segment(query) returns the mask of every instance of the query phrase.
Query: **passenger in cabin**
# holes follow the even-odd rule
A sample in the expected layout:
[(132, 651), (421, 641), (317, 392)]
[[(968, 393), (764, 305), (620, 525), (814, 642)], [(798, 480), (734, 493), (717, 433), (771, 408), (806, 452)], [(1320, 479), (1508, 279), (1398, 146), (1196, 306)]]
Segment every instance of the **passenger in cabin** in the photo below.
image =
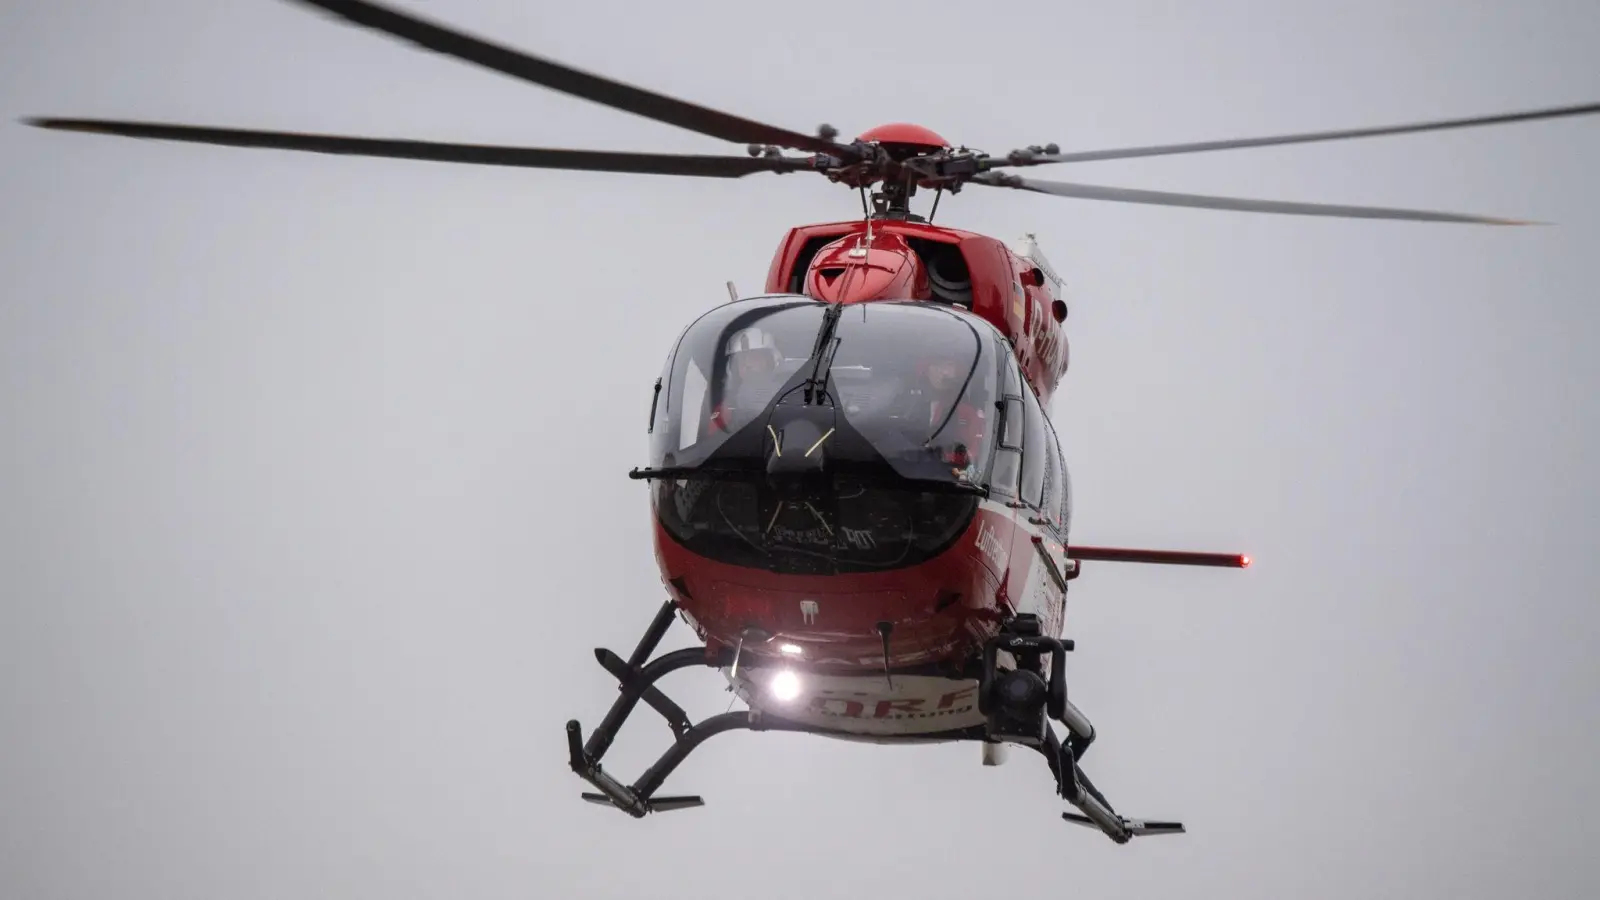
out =
[(936, 356), (925, 362), (923, 369), (926, 382), (928, 445), (938, 449), (942, 460), (954, 467), (958, 476), (972, 465), (976, 454), (987, 434), (987, 423), (984, 411), (964, 400), (956, 400), (962, 395), (963, 381), (972, 367), (972, 359), (947, 356)]

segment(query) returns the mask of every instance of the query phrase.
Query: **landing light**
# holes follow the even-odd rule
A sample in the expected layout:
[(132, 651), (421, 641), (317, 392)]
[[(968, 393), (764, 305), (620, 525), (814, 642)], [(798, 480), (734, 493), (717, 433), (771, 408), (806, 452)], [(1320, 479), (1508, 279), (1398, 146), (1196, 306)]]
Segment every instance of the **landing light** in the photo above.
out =
[(798, 697), (800, 692), (800, 680), (793, 671), (785, 670), (777, 673), (769, 683), (769, 689), (774, 697), (781, 702), (791, 701)]

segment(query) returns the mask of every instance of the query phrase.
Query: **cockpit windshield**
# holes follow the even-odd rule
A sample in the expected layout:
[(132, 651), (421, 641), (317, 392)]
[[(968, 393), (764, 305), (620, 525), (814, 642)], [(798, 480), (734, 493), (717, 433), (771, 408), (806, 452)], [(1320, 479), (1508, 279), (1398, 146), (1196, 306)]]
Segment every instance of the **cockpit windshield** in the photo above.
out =
[(738, 301), (714, 308), (687, 328), (674, 351), (652, 423), (652, 467), (691, 467), (705, 461), (729, 436), (758, 418), (771, 403), (781, 386), (810, 358), (824, 310), (822, 302), (796, 296)]
[(671, 538), (696, 553), (726, 562), (792, 573), (862, 572), (910, 565), (942, 552), (969, 526), (1000, 430), (996, 403), (1000, 364), (999, 335), (985, 321), (961, 310), (912, 302), (876, 302), (839, 306), (792, 294), (732, 302), (712, 310), (686, 329), (667, 364), (651, 418), (651, 464), (659, 522)]
[[(986, 470), (990, 447), (990, 423), (995, 415), (997, 364), (992, 333), (983, 320), (945, 308), (912, 303), (875, 303), (847, 306), (840, 319), (838, 348), (832, 362), (830, 383), (844, 416), (898, 472), (908, 477), (948, 477), (977, 484)], [(929, 461), (942, 468), (930, 470)]]
[[(784, 452), (774, 423), (784, 421), (783, 408), (802, 406), (828, 409), (828, 427), (849, 433), (850, 440), (834, 440), (830, 449), (834, 459), (887, 467), (903, 478), (981, 483), (991, 453), (998, 364), (992, 327), (977, 317), (947, 307), (913, 303), (861, 303), (833, 309), (839, 320), (830, 327), (825, 320), (831, 304), (787, 294), (740, 301), (714, 308), (686, 329), (670, 361), (651, 422), (652, 467), (684, 470), (715, 462), (737, 467), (741, 461), (759, 464), (769, 452)], [(756, 436), (729, 447), (731, 437), (747, 432)]]

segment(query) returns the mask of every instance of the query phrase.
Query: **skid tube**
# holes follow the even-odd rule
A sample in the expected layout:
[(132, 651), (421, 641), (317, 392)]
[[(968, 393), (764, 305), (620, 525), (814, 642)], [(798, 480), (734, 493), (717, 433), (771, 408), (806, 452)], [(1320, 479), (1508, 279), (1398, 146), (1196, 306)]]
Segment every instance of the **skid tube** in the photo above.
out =
[(1069, 746), (1062, 744), (1052, 728), (1047, 728), (1045, 742), (1033, 747), (1046, 758), (1056, 780), (1058, 794), (1078, 809), (1080, 813), (1062, 812), (1065, 821), (1101, 832), (1118, 844), (1128, 843), (1133, 837), (1185, 833), (1185, 827), (1181, 822), (1129, 819), (1119, 815), (1078, 765)]
[[(718, 734), (738, 730), (815, 733), (812, 729), (780, 719), (768, 719), (750, 710), (715, 715), (693, 724), (684, 711), (653, 685), (669, 673), (694, 666), (721, 668), (732, 663), (731, 649), (708, 656), (704, 647), (684, 648), (649, 660), (676, 615), (676, 600), (666, 600), (627, 662), (603, 647), (595, 650), (596, 660), (618, 680), (621, 694), (586, 742), (579, 722), (571, 719), (566, 726), (570, 769), (598, 790), (581, 794), (585, 801), (615, 807), (638, 819), (649, 814), (704, 806), (700, 796), (655, 796), (655, 792), (696, 747)], [(1119, 845), (1141, 835), (1183, 833), (1184, 826), (1177, 822), (1131, 820), (1118, 815), (1081, 769), (1078, 759), (1093, 739), (1093, 726), (1069, 702), (1068, 741), (1065, 745), (1047, 724), (1043, 742), (1031, 747), (1045, 757), (1061, 795), (1081, 813), (1062, 812), (1063, 820), (1101, 831)], [(620, 728), (641, 700), (662, 715), (674, 734), (674, 743), (632, 785), (625, 784), (603, 770), (601, 761)], [(920, 743), (929, 738), (957, 741), (989, 741), (984, 725), (936, 735), (924, 735), (911, 742)]]

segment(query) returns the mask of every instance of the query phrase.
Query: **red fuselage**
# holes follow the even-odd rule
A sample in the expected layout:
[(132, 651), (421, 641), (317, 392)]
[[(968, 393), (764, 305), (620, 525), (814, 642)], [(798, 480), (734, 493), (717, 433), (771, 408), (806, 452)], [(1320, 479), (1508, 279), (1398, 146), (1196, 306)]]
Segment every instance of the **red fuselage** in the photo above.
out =
[[(764, 299), (730, 302), (689, 327), (669, 358), (651, 417), (657, 468), (669, 471), (702, 444), (725, 441), (716, 451), (728, 459), (790, 465), (808, 446), (835, 449), (835, 470), (868, 452), (852, 455), (818, 425), (798, 441), (799, 424), (782, 431), (750, 424), (740, 451), (721, 417), (732, 386), (718, 399), (716, 387), (756, 350), (793, 361), (812, 352), (818, 312), (785, 309), (764, 321), (795, 318), (794, 326), (738, 330), (745, 321), (761, 321), (761, 304), (841, 305), (837, 357), (829, 357), (842, 405), (873, 447), (882, 450), (892, 414), (873, 411), (874, 390), (893, 400), (907, 393), (896, 373), (925, 371), (928, 360), (917, 355), (947, 330), (994, 343), (978, 357), (967, 351), (968, 393), (945, 404), (978, 416), (953, 450), (958, 465), (979, 454), (960, 486), (981, 489), (966, 493), (827, 485), (820, 494), (780, 494), (758, 501), (757, 488), (718, 481), (658, 479), (651, 482), (656, 554), (663, 581), (709, 649), (737, 646), (750, 662), (780, 660), (813, 673), (844, 675), (882, 672), (885, 666), (883, 623), (889, 623), (887, 666), (900, 671), (950, 671), (970, 660), (1004, 615), (1034, 612), (1053, 636), (1063, 625), (1070, 484), (1056, 435), (1044, 411), (1068, 365), (1058, 281), (1036, 249), (1023, 256), (991, 237), (899, 220), (857, 221), (793, 228), (774, 255)], [(881, 703), (939, 706), (933, 695)], [(903, 415), (903, 422), (936, 421), (944, 409), (936, 397), (932, 418)], [(709, 378), (711, 398), (690, 398)], [(929, 306), (946, 314), (936, 324)], [(699, 465), (717, 465), (715, 452)]]

